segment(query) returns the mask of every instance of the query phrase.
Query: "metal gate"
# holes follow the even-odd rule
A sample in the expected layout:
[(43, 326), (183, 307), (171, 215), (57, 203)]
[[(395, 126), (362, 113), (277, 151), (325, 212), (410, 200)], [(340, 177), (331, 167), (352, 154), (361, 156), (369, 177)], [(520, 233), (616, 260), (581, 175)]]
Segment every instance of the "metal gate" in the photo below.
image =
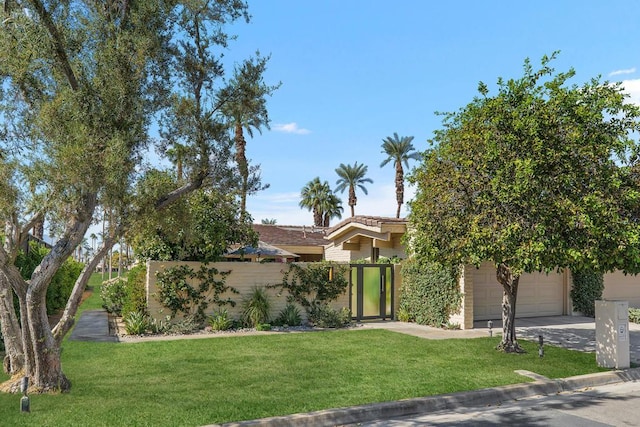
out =
[(350, 278), (350, 306), (353, 318), (358, 320), (367, 319), (392, 319), (394, 316), (393, 310), (394, 304), (394, 282), (393, 265), (389, 264), (352, 264)]

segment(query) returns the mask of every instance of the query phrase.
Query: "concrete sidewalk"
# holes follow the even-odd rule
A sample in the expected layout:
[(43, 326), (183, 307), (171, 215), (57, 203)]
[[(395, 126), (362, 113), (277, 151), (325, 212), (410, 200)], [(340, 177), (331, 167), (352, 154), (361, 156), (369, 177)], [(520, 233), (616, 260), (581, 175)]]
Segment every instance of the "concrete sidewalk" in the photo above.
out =
[(109, 334), (108, 313), (104, 310), (87, 310), (82, 313), (76, 323), (74, 328), (71, 333), (69, 340), (82, 341), (109, 342), (117, 342), (118, 340), (116, 336), (112, 336)]

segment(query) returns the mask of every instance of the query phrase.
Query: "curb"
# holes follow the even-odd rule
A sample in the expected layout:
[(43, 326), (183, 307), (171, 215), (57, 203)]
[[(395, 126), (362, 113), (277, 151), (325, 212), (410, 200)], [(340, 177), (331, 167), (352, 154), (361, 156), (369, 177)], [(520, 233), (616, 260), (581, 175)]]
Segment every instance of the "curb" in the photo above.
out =
[(598, 386), (640, 380), (640, 367), (631, 369), (605, 372), (577, 376), (555, 380), (544, 380), (526, 383), (442, 395), (363, 405), (345, 408), (332, 409), (252, 420), (212, 425), (208, 427), (247, 427), (251, 426), (272, 427), (334, 426), (409, 416), (428, 412), (465, 407), (498, 405), (502, 402), (541, 395), (548, 395), (578, 390)]

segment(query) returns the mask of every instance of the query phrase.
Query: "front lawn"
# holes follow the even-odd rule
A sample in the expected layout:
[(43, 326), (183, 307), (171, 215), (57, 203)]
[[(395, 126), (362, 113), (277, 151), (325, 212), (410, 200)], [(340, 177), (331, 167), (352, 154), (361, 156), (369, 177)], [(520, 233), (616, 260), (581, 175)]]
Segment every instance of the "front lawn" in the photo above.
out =
[(541, 360), (533, 343), (523, 343), (530, 353), (523, 355), (506, 355), (493, 350), (499, 338), (428, 340), (382, 330), (366, 330), (237, 336), (206, 339), (138, 343), (134, 344), (65, 342), (63, 354), (63, 366), (72, 383), (72, 390), (69, 394), (31, 396), (31, 414), (20, 414), (19, 409), (20, 396), (0, 394), (0, 417), (3, 425), (62, 426), (92, 425), (127, 426), (194, 426), (445, 393), (530, 381), (514, 373), (515, 369), (524, 369), (554, 378), (598, 371), (594, 355), (546, 346), (545, 357)]

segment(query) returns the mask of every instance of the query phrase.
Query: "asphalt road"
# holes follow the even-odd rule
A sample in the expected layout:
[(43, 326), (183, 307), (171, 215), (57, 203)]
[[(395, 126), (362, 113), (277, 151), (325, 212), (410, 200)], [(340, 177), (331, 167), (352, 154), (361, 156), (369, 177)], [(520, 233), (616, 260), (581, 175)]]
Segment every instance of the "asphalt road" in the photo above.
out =
[(454, 410), (435, 412), (418, 416), (377, 421), (359, 424), (357, 426), (378, 427), (386, 426), (397, 427), (426, 426), (502, 426), (506, 425), (529, 426), (597, 427), (606, 426), (640, 426), (640, 382), (634, 381), (591, 388), (581, 391), (524, 399), (495, 406), (490, 406), (479, 408), (461, 408)]

